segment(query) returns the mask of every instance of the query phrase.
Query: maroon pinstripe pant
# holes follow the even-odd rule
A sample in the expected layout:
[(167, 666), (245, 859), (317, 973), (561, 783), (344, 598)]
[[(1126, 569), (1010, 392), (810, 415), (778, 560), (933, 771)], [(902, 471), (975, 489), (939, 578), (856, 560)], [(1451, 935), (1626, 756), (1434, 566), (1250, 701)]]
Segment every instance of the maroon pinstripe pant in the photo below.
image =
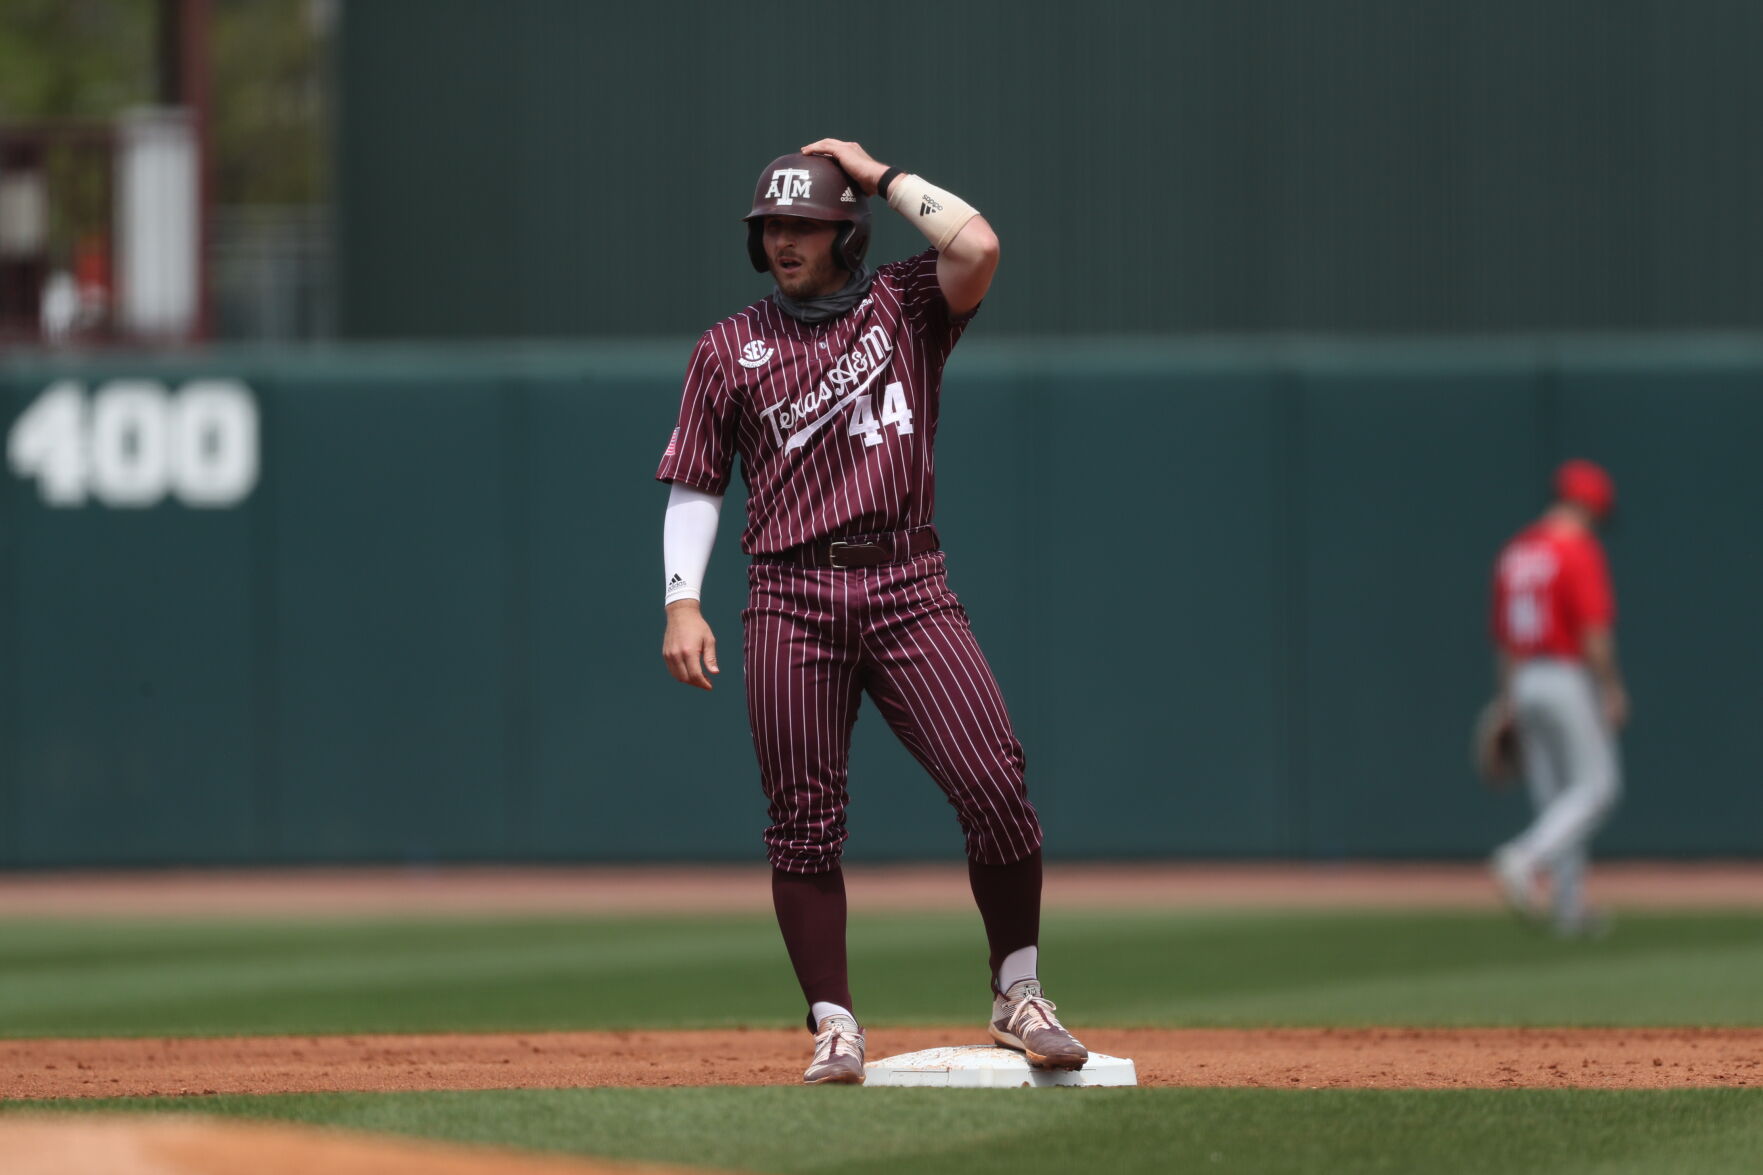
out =
[(1024, 783), (1024, 758), (997, 684), (971, 632), (965, 611), (947, 586), (943, 553), (936, 550), (903, 562), (870, 568), (810, 568), (755, 560), (749, 568), (749, 606), (743, 611), (746, 689), (750, 722), (771, 820), (765, 839), (771, 864), (785, 873), (813, 874), (836, 868), (845, 841), (849, 747), (862, 693), (866, 690), (903, 744), (931, 774), (957, 812), (970, 860), (992, 865), (1015, 863), (1041, 847), (1041, 828)]

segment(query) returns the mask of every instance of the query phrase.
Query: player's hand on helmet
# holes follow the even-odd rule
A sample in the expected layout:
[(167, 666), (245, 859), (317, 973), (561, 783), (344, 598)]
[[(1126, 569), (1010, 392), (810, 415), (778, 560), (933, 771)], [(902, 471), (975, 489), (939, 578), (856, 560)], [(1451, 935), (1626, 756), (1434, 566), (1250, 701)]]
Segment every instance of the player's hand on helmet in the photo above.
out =
[(887, 165), (876, 161), (860, 144), (831, 138), (823, 138), (800, 148), (801, 154), (829, 156), (855, 181), (862, 187), (866, 195), (875, 195), (878, 183), (887, 170)]
[(681, 600), (666, 608), (667, 622), (662, 654), (670, 672), (681, 683), (708, 690), (714, 688), (707, 675), (720, 673), (716, 658), (716, 641), (695, 600)]

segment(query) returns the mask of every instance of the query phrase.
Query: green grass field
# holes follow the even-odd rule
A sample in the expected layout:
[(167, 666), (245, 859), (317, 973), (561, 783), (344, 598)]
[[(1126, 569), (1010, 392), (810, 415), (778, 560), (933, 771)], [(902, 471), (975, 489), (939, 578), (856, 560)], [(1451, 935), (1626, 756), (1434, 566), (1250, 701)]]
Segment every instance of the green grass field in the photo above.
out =
[[(1176, 1089), (1004, 1092), (770, 1088), (713, 1088), (298, 1095), (127, 1101), (122, 1107), (273, 1117), (427, 1136), (757, 1171), (969, 1173), (1063, 1171), (1755, 1172), (1763, 1169), (1763, 1090), (1621, 1091), (1323, 1091)], [(9, 1037), (574, 1029), (796, 1024), (799, 1014), (791, 978), (769, 917), (269, 923), (0, 922), (0, 1032)], [(1185, 913), (1049, 916), (1043, 938), (1044, 976), (1073, 1026), (1440, 1025), (1763, 1025), (1763, 914), (1629, 914), (1605, 941), (1567, 944), (1532, 934), (1503, 917), (1466, 913)], [(961, 914), (853, 918), (853, 967), (860, 1010), (874, 1025), (977, 1021), (985, 1005), (978, 919)], [(120, 1108), (117, 1102), (55, 1102), (66, 1112)]]

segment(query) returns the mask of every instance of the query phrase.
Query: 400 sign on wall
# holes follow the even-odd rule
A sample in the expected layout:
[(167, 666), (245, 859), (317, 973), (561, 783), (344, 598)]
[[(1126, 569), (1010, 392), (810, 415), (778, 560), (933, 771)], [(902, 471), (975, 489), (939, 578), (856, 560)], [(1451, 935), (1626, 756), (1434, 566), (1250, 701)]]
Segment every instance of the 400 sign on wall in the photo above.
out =
[(54, 507), (77, 508), (92, 500), (111, 507), (146, 509), (170, 497), (192, 508), (225, 508), (242, 502), (256, 485), (260, 472), (259, 417), (255, 396), (244, 383), (226, 378), (189, 381), (174, 391), (155, 380), (119, 379), (104, 383), (89, 395), (81, 382), (67, 379), (49, 385), (12, 426), (7, 439), (8, 462), (15, 475), (36, 481), (43, 501)]

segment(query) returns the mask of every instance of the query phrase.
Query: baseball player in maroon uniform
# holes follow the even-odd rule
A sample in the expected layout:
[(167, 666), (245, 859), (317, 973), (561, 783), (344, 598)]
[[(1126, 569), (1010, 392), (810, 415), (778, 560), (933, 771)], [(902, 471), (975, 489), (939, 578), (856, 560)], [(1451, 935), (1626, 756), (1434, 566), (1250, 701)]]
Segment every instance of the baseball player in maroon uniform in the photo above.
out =
[[(862, 1083), (865, 1036), (853, 1011), (846, 961), (846, 900), (840, 860), (845, 838), (850, 733), (864, 692), (950, 800), (964, 833), (971, 885), (988, 937), (993, 1001), (990, 1035), (1041, 1067), (1080, 1068), (1088, 1053), (1059, 1023), (1036, 978), (1043, 835), (1024, 783), (1024, 759), (997, 685), (947, 579), (933, 516), (935, 440), (944, 363), (989, 289), (1000, 249), (988, 222), (956, 195), (873, 159), (856, 143), (824, 138), (765, 166), (746, 218), (748, 259), (776, 282), (774, 292), (711, 327), (690, 357), (677, 424), (656, 475), (672, 485), (664, 530), (667, 625), (662, 656), (678, 681), (708, 690), (717, 668), (715, 640), (697, 601), (736, 454), (749, 492), (742, 548), (751, 557), (744, 648), (749, 719), (771, 823), (765, 834), (776, 914), (816, 1035), (806, 1082)], [(870, 233), (869, 196), (878, 195), (926, 236), (932, 248), (873, 270), (863, 263)]]
[[(1515, 536), (1501, 551), (1494, 570), (1492, 631), (1498, 649), (1496, 706), (1516, 727), (1520, 763), (1537, 814), (1531, 826), (1494, 853), (1491, 870), (1506, 901), (1527, 919), (1550, 922), (1557, 933), (1568, 937), (1595, 932), (1602, 922), (1587, 906), (1582, 891), (1591, 840), (1616, 803), (1620, 789), (1620, 766), (1616, 735), (1628, 716), (1628, 698), (1616, 660), (1613, 631), (1615, 604), (1605, 557), (1594, 531), (1615, 505), (1610, 476), (1593, 463), (1579, 460), (1564, 463), (1555, 474), (1555, 500), (1542, 517)], [(1536, 892), (1539, 875), (1548, 876), (1552, 891), (1546, 908)]]

